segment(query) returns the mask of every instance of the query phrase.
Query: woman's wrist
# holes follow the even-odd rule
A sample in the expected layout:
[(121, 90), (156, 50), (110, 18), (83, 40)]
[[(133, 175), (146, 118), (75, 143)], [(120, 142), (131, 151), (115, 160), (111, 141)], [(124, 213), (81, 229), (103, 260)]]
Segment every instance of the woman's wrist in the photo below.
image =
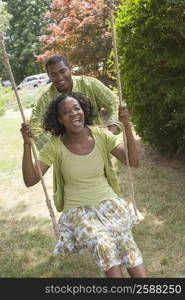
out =
[(28, 142), (24, 141), (23, 144), (25, 146), (31, 146), (31, 142)]
[(131, 122), (126, 122), (128, 123), (123, 123), (124, 127), (127, 128), (131, 128), (132, 127), (130, 123)]

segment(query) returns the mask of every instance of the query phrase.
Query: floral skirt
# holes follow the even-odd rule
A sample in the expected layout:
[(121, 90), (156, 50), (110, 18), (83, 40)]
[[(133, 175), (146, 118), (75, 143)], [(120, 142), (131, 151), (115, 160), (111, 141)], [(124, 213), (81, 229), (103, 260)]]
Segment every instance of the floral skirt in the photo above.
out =
[(132, 268), (142, 263), (142, 256), (133, 238), (131, 230), (132, 226), (138, 221), (132, 210), (128, 207), (126, 201), (120, 198), (114, 198), (116, 199), (103, 201), (93, 207), (80, 207), (74, 208), (66, 212), (62, 213), (58, 223), (59, 235), (59, 239), (54, 249), (53, 253), (57, 253), (69, 251), (70, 252), (77, 251), (83, 249), (88, 249), (92, 254), (96, 262), (103, 271), (107, 271), (112, 267), (116, 265), (122, 265), (127, 268)]

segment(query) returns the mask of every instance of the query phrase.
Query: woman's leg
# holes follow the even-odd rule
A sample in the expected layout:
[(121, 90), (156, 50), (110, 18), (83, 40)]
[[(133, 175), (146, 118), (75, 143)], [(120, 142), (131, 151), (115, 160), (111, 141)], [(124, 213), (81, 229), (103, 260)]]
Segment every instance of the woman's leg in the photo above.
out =
[(116, 265), (118, 266), (114, 266), (109, 269), (109, 270), (105, 272), (106, 277), (109, 278), (123, 278), (122, 270), (121, 269), (120, 265)]
[(145, 278), (147, 277), (144, 265), (142, 264), (141, 264), (137, 266), (132, 268), (127, 268), (127, 270), (131, 278)]

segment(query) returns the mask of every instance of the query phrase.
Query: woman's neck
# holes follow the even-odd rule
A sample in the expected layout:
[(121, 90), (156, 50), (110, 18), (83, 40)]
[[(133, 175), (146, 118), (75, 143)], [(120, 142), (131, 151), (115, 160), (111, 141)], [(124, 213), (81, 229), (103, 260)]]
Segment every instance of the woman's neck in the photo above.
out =
[(90, 132), (88, 128), (84, 127), (84, 129), (78, 133), (70, 132), (68, 132), (64, 133), (63, 137), (62, 138), (63, 142), (67, 144), (79, 143), (79, 144), (84, 142), (86, 139), (87, 141), (90, 135)]

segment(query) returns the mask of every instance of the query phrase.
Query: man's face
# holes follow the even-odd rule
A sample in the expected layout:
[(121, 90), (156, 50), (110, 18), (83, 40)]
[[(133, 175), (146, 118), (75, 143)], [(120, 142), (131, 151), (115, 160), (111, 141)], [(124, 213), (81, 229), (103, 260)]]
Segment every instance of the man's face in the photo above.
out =
[(67, 66), (62, 62), (64, 61), (59, 61), (61, 62), (57, 62), (51, 65), (48, 65), (47, 69), (50, 79), (54, 84), (59, 92), (63, 93), (70, 92), (72, 91), (73, 83), (71, 73), (71, 68)]

